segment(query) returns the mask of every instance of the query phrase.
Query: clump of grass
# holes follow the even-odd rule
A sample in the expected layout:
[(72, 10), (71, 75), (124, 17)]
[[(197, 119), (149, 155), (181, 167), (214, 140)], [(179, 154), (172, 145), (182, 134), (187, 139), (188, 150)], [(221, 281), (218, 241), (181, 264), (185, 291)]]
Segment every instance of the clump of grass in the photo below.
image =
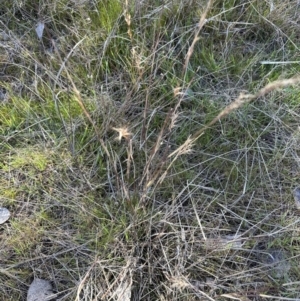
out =
[[(2, 205), (8, 207), (12, 213), (11, 220), (2, 226), (1, 246), (0, 297), (6, 300), (23, 300), (33, 277), (51, 279), (60, 300), (203, 300), (231, 299), (250, 300), (263, 300), (268, 297), (298, 299), (297, 283), (299, 276), (296, 265), (298, 250), (298, 221), (291, 194), (299, 177), (299, 141), (297, 87), (299, 81), (297, 64), (278, 63), (297, 60), (298, 50), (296, 0), (284, 5), (279, 1), (266, 2), (210, 1), (206, 2), (177, 0), (164, 3), (149, 1), (86, 1), (74, 2), (52, 0), (46, 3), (7, 2), (0, 19), (4, 31), (0, 35), (0, 65), (4, 72), (1, 85), (9, 96), (0, 106), (1, 125), (0, 186)], [(284, 253), (290, 267), (282, 278), (268, 272), (260, 255), (275, 249)], [(35, 27), (38, 21), (44, 22), (45, 28), (41, 40), (36, 36)]]

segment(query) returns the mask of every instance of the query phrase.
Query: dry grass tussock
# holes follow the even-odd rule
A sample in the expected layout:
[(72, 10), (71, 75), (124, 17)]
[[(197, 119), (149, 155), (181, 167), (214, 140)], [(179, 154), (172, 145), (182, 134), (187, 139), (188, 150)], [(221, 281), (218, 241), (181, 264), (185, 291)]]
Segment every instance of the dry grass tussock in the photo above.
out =
[(1, 206), (9, 209), (12, 217), (1, 226), (0, 244), (0, 300), (25, 300), (32, 279), (45, 279), (51, 282), (56, 300), (90, 301), (95, 300), (242, 300), (299, 300), (299, 185), (300, 166), (299, 37), (299, 5), (297, 1), (221, 1), (217, 0), (133, 1), (129, 0), (91, 1), (11, 1), (5, 0), (0, 12), (0, 173)]

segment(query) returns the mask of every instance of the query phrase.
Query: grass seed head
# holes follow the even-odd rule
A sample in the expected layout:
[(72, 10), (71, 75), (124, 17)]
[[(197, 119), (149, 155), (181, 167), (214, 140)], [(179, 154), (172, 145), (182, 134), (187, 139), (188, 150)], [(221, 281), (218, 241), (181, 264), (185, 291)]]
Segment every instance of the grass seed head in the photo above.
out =
[(130, 133), (127, 127), (123, 127), (117, 128), (113, 127), (112, 129), (117, 132), (118, 132), (119, 136), (116, 139), (116, 140), (121, 141), (122, 139), (123, 138), (128, 141), (131, 138), (132, 134), (133, 133)]

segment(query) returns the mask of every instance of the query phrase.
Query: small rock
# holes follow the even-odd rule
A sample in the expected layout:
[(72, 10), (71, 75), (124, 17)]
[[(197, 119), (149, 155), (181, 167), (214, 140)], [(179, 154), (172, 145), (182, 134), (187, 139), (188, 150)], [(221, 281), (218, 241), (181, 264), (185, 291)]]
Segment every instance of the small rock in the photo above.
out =
[(2, 87), (0, 87), (0, 102), (2, 103), (6, 103), (8, 101), (9, 97), (8, 91), (4, 88)]
[(299, 209), (300, 209), (300, 187), (296, 187), (298, 188), (294, 189), (293, 194), (295, 202), (296, 208)]
[(51, 284), (50, 281), (37, 278), (35, 279), (34, 279), (29, 288), (27, 296), (27, 301), (47, 301), (52, 300), (57, 295), (53, 293), (53, 289)]
[(10, 215), (10, 211), (7, 209), (3, 207), (0, 207), (0, 224), (3, 224), (4, 223), (9, 219)]
[(41, 40), (43, 36), (43, 32), (45, 27), (45, 24), (44, 23), (39, 21), (36, 26), (35, 30), (37, 35), (40, 40)]

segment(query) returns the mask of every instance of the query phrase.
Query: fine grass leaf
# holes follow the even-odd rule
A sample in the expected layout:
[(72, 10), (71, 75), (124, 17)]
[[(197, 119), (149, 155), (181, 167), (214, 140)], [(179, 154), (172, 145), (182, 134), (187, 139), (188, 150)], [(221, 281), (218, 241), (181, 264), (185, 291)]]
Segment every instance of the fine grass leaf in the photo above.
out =
[(228, 298), (232, 300), (246, 301), (250, 301), (250, 299), (245, 296), (239, 295), (241, 294), (233, 293), (231, 294), (224, 294), (220, 296), (227, 298)]

